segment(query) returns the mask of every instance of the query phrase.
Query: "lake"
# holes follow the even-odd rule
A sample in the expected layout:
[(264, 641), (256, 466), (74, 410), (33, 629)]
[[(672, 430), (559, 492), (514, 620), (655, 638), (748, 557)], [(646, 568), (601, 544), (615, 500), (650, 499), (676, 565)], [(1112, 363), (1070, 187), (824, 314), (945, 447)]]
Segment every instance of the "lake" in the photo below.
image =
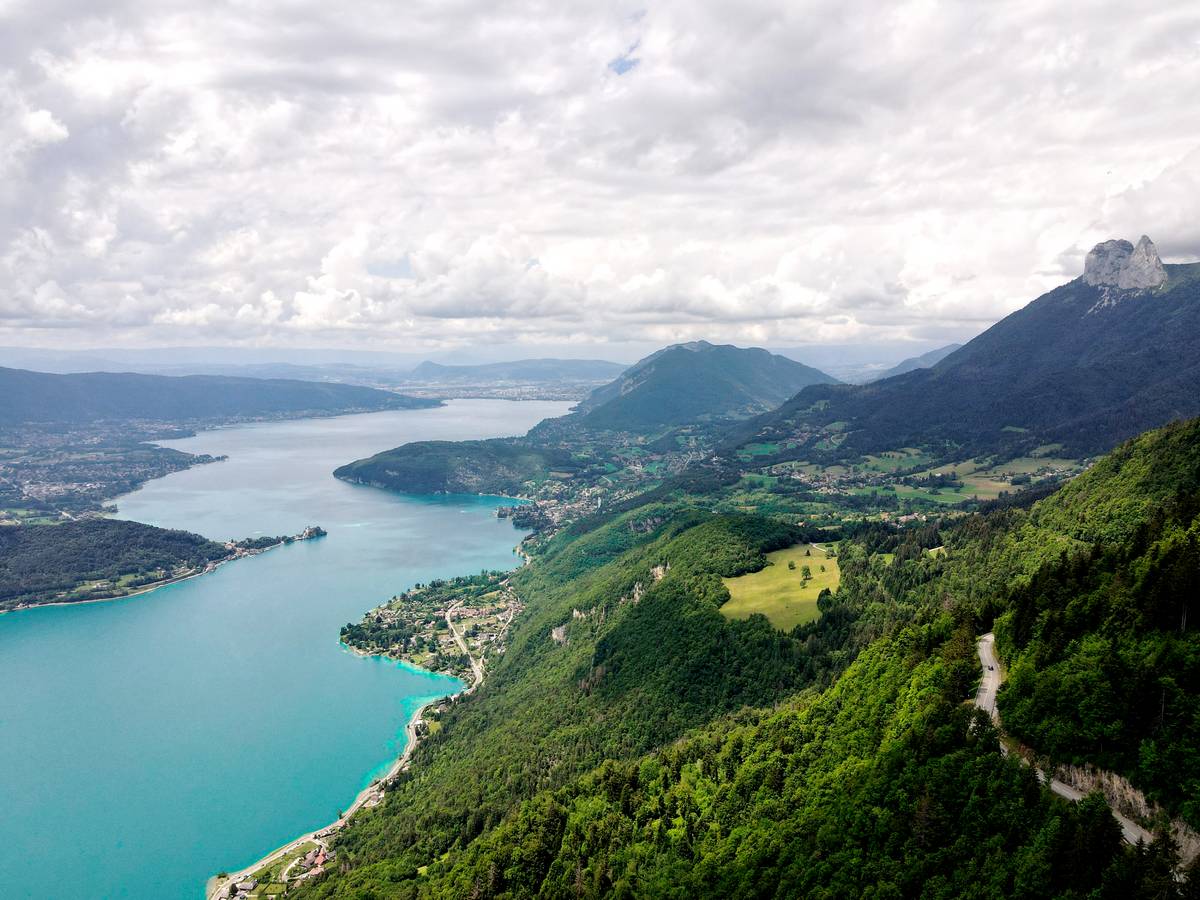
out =
[(427, 699), (457, 691), (457, 680), (354, 654), (338, 644), (339, 627), (418, 581), (516, 565), (514, 548), (523, 534), (493, 515), (500, 499), (470, 496), (408, 497), (337, 481), (330, 473), (339, 465), (412, 440), (474, 438), (522, 433), (542, 418), (564, 414), (569, 403), (459, 400), (438, 408), (229, 427), (163, 443), (186, 451), (228, 455), (228, 460), (172, 474), (118, 500), (120, 517), (198, 532), (214, 539), (296, 533), (310, 523), (325, 527), (328, 537), (291, 544), (144, 595), (109, 602), (31, 609), (0, 617), (0, 893), (9, 898), (202, 898), (207, 877), (244, 866), (301, 833), (325, 825), (403, 751), (407, 718)]

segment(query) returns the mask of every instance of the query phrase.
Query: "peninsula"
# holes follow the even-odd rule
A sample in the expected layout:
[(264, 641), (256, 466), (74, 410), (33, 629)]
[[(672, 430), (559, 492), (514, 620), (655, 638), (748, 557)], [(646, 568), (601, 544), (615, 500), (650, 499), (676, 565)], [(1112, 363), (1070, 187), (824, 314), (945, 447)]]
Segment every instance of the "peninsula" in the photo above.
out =
[(55, 525), (0, 526), (0, 613), (37, 606), (111, 600), (143, 593), (209, 572), (231, 560), (258, 554), (285, 544), (324, 537), (327, 531), (317, 525), (309, 525), (296, 535), (257, 537), (219, 542), (182, 530), (164, 529), (136, 522), (97, 518), (88, 518)]

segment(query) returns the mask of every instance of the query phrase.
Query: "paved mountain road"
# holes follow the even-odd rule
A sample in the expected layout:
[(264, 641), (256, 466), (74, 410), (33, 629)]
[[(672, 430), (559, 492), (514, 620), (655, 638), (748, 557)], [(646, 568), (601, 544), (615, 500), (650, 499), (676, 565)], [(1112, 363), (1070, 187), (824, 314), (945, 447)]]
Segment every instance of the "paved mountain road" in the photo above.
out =
[[(989, 632), (978, 639), (977, 650), (982, 669), (982, 678), (976, 694), (975, 705), (986, 712), (999, 728), (1000, 720), (996, 705), (996, 696), (1002, 681), (1002, 671), (994, 651), (994, 633)], [(1120, 825), (1124, 839), (1131, 844), (1135, 844), (1140, 840), (1150, 844), (1154, 838), (1150, 832), (1132, 820), (1113, 809), (1109, 808)], [(1050, 778), (1048, 784), (1052, 792), (1074, 803), (1082, 800), (1085, 794), (1077, 789), (1055, 778)], [(1036, 775), (1043, 784), (1047, 784), (1047, 775), (1042, 769), (1035, 768)], [(1002, 753), (1007, 754), (1007, 748), (1002, 741), (1000, 747)]]

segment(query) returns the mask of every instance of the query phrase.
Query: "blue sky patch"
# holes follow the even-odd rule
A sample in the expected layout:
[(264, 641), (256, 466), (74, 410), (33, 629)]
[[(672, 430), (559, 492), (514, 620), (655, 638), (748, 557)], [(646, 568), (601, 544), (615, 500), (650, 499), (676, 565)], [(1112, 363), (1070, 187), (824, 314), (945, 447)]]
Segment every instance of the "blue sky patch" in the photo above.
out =
[(633, 55), (640, 45), (640, 39), (632, 44), (626, 51), (609, 62), (606, 66), (619, 75), (624, 75), (638, 65), (641, 60)]

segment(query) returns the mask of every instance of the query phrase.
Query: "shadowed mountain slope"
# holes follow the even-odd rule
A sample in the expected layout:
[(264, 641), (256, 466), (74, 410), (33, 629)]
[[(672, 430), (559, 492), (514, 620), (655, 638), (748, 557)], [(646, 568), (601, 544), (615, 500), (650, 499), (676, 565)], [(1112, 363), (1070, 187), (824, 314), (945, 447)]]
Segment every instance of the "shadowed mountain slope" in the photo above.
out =
[(1025, 452), (1046, 444), (1060, 444), (1068, 455), (1086, 455), (1104, 451), (1129, 437), (1172, 420), (1200, 414), (1200, 264), (1162, 266), (1148, 240), (1138, 246), (1154, 257), (1147, 266), (1162, 276), (1131, 274), (1110, 258), (1109, 245), (1120, 245), (1113, 252), (1128, 259), (1137, 255), (1126, 242), (1108, 242), (1093, 250), (1086, 275), (1047, 293), (1007, 317), (932, 367), (861, 386), (821, 385), (806, 388), (780, 408), (735, 430), (729, 445), (777, 441), (792, 445), (784, 456), (842, 457), (917, 444), (960, 450), (962, 455), (989, 452)]

